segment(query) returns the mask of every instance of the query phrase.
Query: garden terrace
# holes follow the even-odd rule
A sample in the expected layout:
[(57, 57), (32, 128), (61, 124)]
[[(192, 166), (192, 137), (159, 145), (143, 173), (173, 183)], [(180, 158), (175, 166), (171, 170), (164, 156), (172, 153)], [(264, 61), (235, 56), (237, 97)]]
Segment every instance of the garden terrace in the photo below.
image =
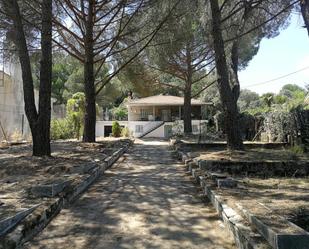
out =
[(52, 142), (52, 157), (32, 157), (30, 145), (12, 146), (0, 150), (0, 204), (1, 208), (0, 219), (0, 235), (1, 239), (0, 248), (15, 248), (30, 238), (44, 227), (61, 209), (64, 204), (73, 200), (99, 177), (109, 167), (122, 155), (131, 143), (130, 139), (106, 139), (96, 143), (81, 143), (72, 141)]
[(287, 145), (283, 143), (245, 143), (246, 151), (226, 151), (224, 143), (206, 143), (202, 144), (192, 143), (184, 143), (180, 142), (176, 143), (172, 142), (175, 148), (188, 154), (189, 156), (197, 158), (201, 167), (206, 170), (221, 172), (226, 172), (232, 175), (251, 176), (266, 178), (264, 177), (278, 176), (283, 177), (290, 176), (305, 177), (309, 175), (309, 157), (308, 153), (298, 154), (289, 149)]
[[(286, 147), (279, 149), (252, 148), (245, 151), (227, 151), (219, 147), (209, 148), (196, 145), (190, 150), (190, 144), (175, 143), (176, 152), (185, 164), (188, 171), (192, 176), (194, 181), (200, 184), (205, 195), (207, 195), (234, 235), (239, 248), (249, 248), (260, 243), (261, 239), (266, 240), (268, 245), (273, 248), (307, 248), (309, 237), (308, 229), (309, 213), (308, 205), (309, 197), (309, 180), (308, 176), (309, 158), (307, 153), (297, 155)], [(251, 231), (251, 236), (245, 231)], [(292, 245), (297, 247), (288, 247)]]

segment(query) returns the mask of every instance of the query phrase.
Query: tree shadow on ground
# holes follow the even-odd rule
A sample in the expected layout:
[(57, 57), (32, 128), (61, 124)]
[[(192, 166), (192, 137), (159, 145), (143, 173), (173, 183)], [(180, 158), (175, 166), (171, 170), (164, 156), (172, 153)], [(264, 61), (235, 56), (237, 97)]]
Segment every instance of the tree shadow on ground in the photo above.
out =
[(197, 196), (198, 192), (196, 188), (184, 174), (183, 166), (177, 163), (171, 156), (171, 152), (168, 146), (163, 144), (153, 145), (138, 144), (132, 148), (127, 159), (115, 166), (85, 193), (71, 206), (63, 210), (59, 216), (33, 241), (26, 248), (111, 248), (202, 248), (234, 248), (232, 240), (220, 226), (219, 219), (213, 208), (208, 204), (203, 203)]

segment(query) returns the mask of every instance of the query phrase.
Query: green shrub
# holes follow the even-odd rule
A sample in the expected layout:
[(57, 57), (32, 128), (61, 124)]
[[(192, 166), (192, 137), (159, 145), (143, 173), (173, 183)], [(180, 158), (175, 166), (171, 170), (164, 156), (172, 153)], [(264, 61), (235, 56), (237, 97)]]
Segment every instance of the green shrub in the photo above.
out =
[(126, 127), (122, 129), (121, 134), (122, 137), (130, 137), (130, 131), (128, 127)]
[(303, 155), (304, 153), (304, 148), (303, 146), (295, 145), (291, 147), (290, 150), (293, 154), (298, 155)]
[(74, 137), (74, 130), (73, 126), (69, 121), (68, 119), (52, 119), (51, 122), (50, 132), (51, 140), (65, 139), (69, 139)]
[(75, 138), (80, 139), (83, 129), (83, 124), (85, 112), (85, 94), (81, 92), (76, 92), (67, 102), (67, 114), (66, 116), (69, 123), (72, 124), (73, 133)]
[(111, 110), (113, 115), (113, 118), (117, 120), (123, 120), (127, 119), (128, 114), (127, 107), (125, 106), (118, 106), (120, 107), (115, 107)]
[(112, 124), (112, 136), (115, 137), (120, 137), (121, 133), (121, 129), (122, 130), (118, 122), (116, 121), (115, 120)]

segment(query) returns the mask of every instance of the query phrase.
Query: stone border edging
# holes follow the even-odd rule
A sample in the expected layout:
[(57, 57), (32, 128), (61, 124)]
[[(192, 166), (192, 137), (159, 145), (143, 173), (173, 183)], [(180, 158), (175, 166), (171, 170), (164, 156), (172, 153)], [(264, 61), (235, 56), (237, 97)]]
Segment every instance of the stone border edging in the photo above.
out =
[(84, 176), (81, 181), (61, 197), (52, 198), (42, 203), (22, 220), (15, 226), (10, 228), (8, 233), (0, 238), (0, 249), (11, 249), (20, 248), (26, 242), (30, 240), (38, 233), (45, 228), (48, 223), (60, 212), (62, 208), (76, 200), (80, 194), (86, 190), (92, 184), (125, 153), (128, 149), (135, 141), (132, 140), (123, 147), (114, 152), (113, 154), (105, 159), (103, 163), (94, 168), (89, 175)]
[[(190, 154), (177, 149), (177, 157), (185, 163), (186, 168), (193, 178), (195, 182), (200, 184), (203, 190), (203, 195), (208, 197), (215, 208), (233, 235), (238, 248), (244, 249), (255, 248), (259, 249), (263, 248), (286, 249), (308, 249), (309, 241), (309, 233), (295, 224), (286, 220), (282, 217), (278, 216), (278, 219), (284, 223), (281, 224), (286, 224), (289, 232), (279, 231), (268, 225), (258, 216), (252, 213), (248, 210), (244, 208), (239, 204), (236, 204), (243, 216), (239, 215), (235, 210), (226, 205), (222, 197), (217, 194), (213, 186), (208, 184), (205, 175), (205, 164), (207, 161), (194, 158), (190, 158)], [(255, 228), (254, 232), (251, 227)]]
[(225, 204), (221, 197), (209, 186), (207, 184), (201, 175), (200, 180), (201, 187), (203, 188), (203, 192), (209, 199), (219, 215), (220, 215), (222, 219), (227, 226), (229, 231), (233, 236), (236, 244), (239, 249), (256, 249), (261, 248), (266, 249), (271, 248), (261, 235), (253, 231), (251, 227), (247, 223), (242, 216), (237, 213), (234, 209)]
[(236, 211), (225, 204), (218, 194), (208, 186), (203, 176), (200, 175), (199, 168), (199, 160), (190, 158), (184, 151), (177, 150), (177, 158), (181, 160), (185, 165), (188, 171), (194, 178), (195, 182), (199, 183), (203, 190), (203, 195), (208, 197), (211, 202), (227, 227), (229, 232), (231, 233), (234, 238), (236, 244), (239, 249), (270, 249), (270, 246), (264, 239), (261, 235), (253, 231), (252, 229), (240, 215)]
[(269, 243), (273, 248), (278, 249), (308, 249), (309, 245), (309, 233), (304, 230), (293, 223), (288, 221), (281, 217), (277, 218), (284, 223), (281, 224), (286, 224), (288, 228), (292, 228), (296, 230), (293, 232), (277, 232), (276, 230), (264, 223), (262, 219), (258, 216), (252, 213), (240, 205), (237, 206), (249, 221)]
[(20, 211), (15, 215), (7, 218), (3, 220), (1, 220), (0, 225), (0, 239), (2, 235), (3, 236), (14, 227), (23, 219), (35, 210), (39, 205), (34, 205), (34, 206), (25, 210), (21, 211)]

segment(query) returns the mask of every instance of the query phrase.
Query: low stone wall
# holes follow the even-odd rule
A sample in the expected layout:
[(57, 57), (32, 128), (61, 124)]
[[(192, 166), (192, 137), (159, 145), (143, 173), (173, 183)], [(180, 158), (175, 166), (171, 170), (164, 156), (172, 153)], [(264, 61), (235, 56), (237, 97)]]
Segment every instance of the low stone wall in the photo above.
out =
[[(174, 141), (171, 141), (172, 144), (173, 142), (175, 146), (180, 147), (181, 147), (182, 150), (201, 149), (213, 148), (220, 149), (226, 149), (227, 145), (226, 142), (218, 142), (198, 143), (194, 143), (178, 141), (176, 143), (175, 139)], [(275, 142), (271, 143), (265, 142), (244, 142), (244, 147), (247, 149), (259, 149), (257, 148), (264, 149), (280, 149), (285, 148), (291, 146), (287, 143), (283, 142)]]
[(237, 188), (237, 182), (229, 176), (226, 172), (222, 173), (214, 173), (213, 171), (212, 164), (205, 166), (204, 161), (197, 158), (192, 158), (189, 153), (177, 149), (176, 152), (177, 157), (185, 164), (185, 168), (192, 177), (195, 183), (198, 183), (201, 187), (203, 191), (203, 195), (208, 197), (218, 213), (221, 217), (230, 233), (234, 237), (236, 245), (240, 249), (259, 249), (261, 248), (266, 249), (270, 248), (279, 249), (307, 249), (309, 244), (309, 233), (296, 225), (279, 216), (270, 218), (277, 221), (273, 223), (268, 221), (268, 217), (261, 217), (258, 215), (251, 213), (250, 210), (244, 208), (239, 204), (237, 204), (238, 208), (237, 210), (232, 208), (226, 204), (226, 196), (224, 197), (220, 196), (218, 189), (221, 188)]
[(224, 172), (228, 173), (231, 175), (238, 175), (249, 176), (262, 177), (264, 178), (276, 176), (283, 177), (305, 177), (309, 175), (309, 165), (307, 162), (285, 161), (275, 161), (271, 162), (267, 161), (252, 162), (248, 161), (218, 161), (204, 160), (200, 160), (199, 165), (202, 169), (211, 171)]
[[(195, 161), (198, 161), (198, 165), (201, 169), (210, 171), (219, 172), (224, 172), (229, 174), (233, 176), (237, 175), (246, 176), (251, 176), (260, 177), (264, 178), (277, 176), (280, 177), (305, 177), (309, 176), (309, 166), (308, 162), (302, 161), (235, 161), (213, 160), (205, 160), (195, 159)], [(178, 147), (172, 144), (171, 144), (175, 150), (177, 154), (178, 159), (182, 160), (184, 163), (188, 160), (192, 160), (192, 157), (194, 157), (194, 153), (190, 153), (189, 151), (182, 147)]]
[(224, 223), (226, 228), (234, 239), (236, 244), (237, 248), (242, 249), (249, 249), (258, 248), (269, 249), (271, 248), (268, 243), (264, 240), (262, 236), (254, 231), (248, 224), (243, 217), (239, 214), (233, 209), (224, 203), (224, 200), (216, 193), (215, 188), (203, 175), (202, 171), (198, 167), (198, 160), (193, 159), (189, 159), (187, 154), (183, 152), (177, 152), (184, 162), (189, 174), (191, 174), (193, 179), (195, 183), (198, 183), (201, 187), (204, 195), (209, 199)]
[[(7, 226), (3, 227), (2, 231), (5, 231), (0, 238), (0, 249), (11, 249), (20, 248), (23, 244), (31, 239), (47, 225), (60, 211), (64, 206), (68, 205), (73, 201), (102, 175), (109, 168), (126, 152), (128, 148), (132, 145), (133, 141), (130, 141), (128, 144), (114, 152), (111, 156), (107, 157), (102, 163), (91, 169), (89, 173), (78, 177), (67, 186), (67, 185), (60, 189), (58, 193), (52, 195), (44, 201), (39, 205), (30, 211), (26, 215), (16, 222), (8, 222)], [(16, 220), (17, 217), (10, 217), (11, 221)]]

